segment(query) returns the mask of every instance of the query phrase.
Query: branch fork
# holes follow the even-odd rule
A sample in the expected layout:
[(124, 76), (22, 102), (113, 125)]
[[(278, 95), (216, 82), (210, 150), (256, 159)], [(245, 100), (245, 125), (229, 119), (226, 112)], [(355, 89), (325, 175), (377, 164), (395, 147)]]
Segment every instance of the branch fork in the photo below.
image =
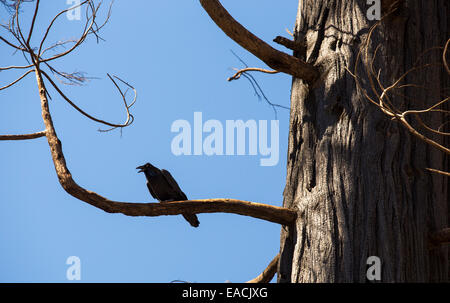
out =
[(300, 59), (280, 51), (274, 48), (250, 32), (231, 16), (218, 0), (199, 0), (202, 6), (211, 18), (223, 32), (241, 46), (260, 59), (273, 69), (279, 72), (285, 73), (304, 80), (309, 83), (314, 83), (319, 77), (319, 72), (316, 67)]

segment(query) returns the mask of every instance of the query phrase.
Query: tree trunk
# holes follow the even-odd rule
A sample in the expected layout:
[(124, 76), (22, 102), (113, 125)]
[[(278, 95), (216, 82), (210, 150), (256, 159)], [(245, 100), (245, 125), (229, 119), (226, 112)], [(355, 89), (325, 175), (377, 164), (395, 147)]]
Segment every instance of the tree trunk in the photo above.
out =
[[(445, 246), (429, 248), (429, 233), (449, 226), (449, 178), (428, 172), (425, 167), (448, 169), (448, 159), (442, 152), (414, 137), (395, 120), (391, 119), (366, 99), (355, 84), (355, 80), (345, 67), (353, 72), (357, 59), (358, 51), (374, 21), (368, 21), (366, 0), (322, 0), (310, 1), (300, 0), (295, 31), (295, 40), (306, 39), (307, 54), (294, 54), (320, 67), (322, 80), (312, 88), (302, 80), (294, 79), (292, 85), (290, 126), (286, 188), (284, 192), (284, 207), (296, 210), (299, 215), (295, 225), (281, 230), (281, 255), (278, 271), (278, 282), (366, 282), (367, 258), (375, 255), (381, 259), (381, 282), (409, 282), (448, 281), (448, 250)], [(448, 34), (449, 3), (445, 0), (422, 1), (406, 0), (401, 2), (397, 10), (376, 29), (369, 49), (373, 52), (379, 44), (375, 66), (385, 87), (390, 85), (413, 65), (422, 53), (432, 48), (445, 45)], [(442, 100), (440, 93), (450, 84), (442, 65), (442, 49), (435, 49), (426, 53), (427, 62), (440, 62), (439, 69), (425, 69), (409, 74), (404, 82), (427, 85), (428, 91), (409, 87), (399, 90), (400, 95), (391, 97), (391, 102), (401, 109), (419, 109), (431, 106), (430, 100)], [(443, 121), (443, 116), (432, 115), (427, 122), (436, 126)], [(370, 83), (362, 79), (362, 88), (370, 91)], [(382, 1), (384, 14), (392, 1)]]

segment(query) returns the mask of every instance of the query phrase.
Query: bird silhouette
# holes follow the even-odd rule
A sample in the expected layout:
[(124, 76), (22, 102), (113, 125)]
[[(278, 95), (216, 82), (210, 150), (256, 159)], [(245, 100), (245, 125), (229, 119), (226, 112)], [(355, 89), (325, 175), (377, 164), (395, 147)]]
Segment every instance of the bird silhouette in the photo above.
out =
[[(144, 172), (147, 180), (147, 186), (152, 197), (156, 199), (160, 202), (188, 200), (186, 196), (170, 173), (164, 169), (161, 170), (149, 163), (143, 165), (136, 168), (140, 170), (137, 173)], [(198, 227), (200, 223), (196, 215), (194, 214), (186, 213), (182, 216), (194, 227)]]

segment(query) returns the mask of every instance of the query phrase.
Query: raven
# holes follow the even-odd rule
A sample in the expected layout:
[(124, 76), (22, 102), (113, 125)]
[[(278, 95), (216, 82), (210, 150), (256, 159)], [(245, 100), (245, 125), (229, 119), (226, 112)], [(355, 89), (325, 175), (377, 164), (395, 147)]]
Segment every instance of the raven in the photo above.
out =
[[(147, 186), (153, 198), (157, 199), (160, 202), (175, 201), (179, 201), (188, 200), (186, 195), (182, 191), (175, 180), (172, 176), (168, 171), (163, 169), (161, 170), (154, 166), (149, 163), (143, 165), (136, 168), (140, 170), (137, 173), (144, 172), (147, 180)], [(194, 227), (198, 227), (200, 223), (196, 215), (187, 213), (182, 216)]]

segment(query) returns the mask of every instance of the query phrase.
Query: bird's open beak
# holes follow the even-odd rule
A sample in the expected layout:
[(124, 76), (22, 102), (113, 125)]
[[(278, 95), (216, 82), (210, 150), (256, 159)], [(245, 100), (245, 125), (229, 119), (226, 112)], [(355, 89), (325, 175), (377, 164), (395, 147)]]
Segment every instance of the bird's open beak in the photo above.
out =
[(139, 166), (135, 169), (139, 169), (138, 173), (140, 173), (144, 171), (144, 166)]

